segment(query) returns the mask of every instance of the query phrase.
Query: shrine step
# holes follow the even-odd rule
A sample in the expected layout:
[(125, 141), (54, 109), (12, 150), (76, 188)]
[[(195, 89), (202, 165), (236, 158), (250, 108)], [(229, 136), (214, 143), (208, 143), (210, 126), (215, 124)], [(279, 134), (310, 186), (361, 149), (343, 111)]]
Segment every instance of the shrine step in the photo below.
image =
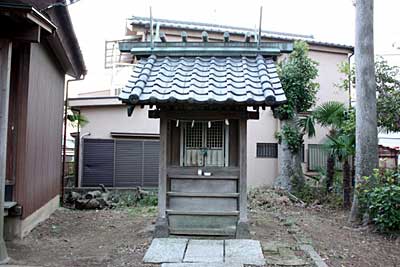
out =
[(238, 180), (232, 179), (227, 179), (225, 180), (221, 179), (217, 179), (185, 178), (186, 179), (181, 178), (175, 179), (177, 178), (170, 178), (170, 191), (180, 193), (215, 193), (215, 194), (219, 193), (223, 194), (224, 193), (238, 193)]
[(230, 196), (226, 195), (225, 197), (217, 196), (211, 196), (210, 193), (202, 193), (208, 196), (195, 195), (197, 196), (183, 196), (185, 195), (178, 196), (172, 195), (168, 195), (168, 209), (172, 210), (183, 211), (190, 210), (188, 211), (211, 212), (224, 211), (222, 212), (230, 211), (234, 211), (238, 210), (238, 203), (237, 196)]
[(195, 197), (214, 198), (237, 198), (239, 197), (239, 193), (213, 193), (193, 192), (167, 192), (167, 195), (171, 197)]
[(178, 229), (170, 228), (169, 231), (171, 235), (175, 235), (196, 236), (225, 236), (223, 237), (230, 236), (234, 236), (236, 233), (236, 227), (230, 227), (226, 228), (210, 228), (206, 229), (196, 228)]
[(239, 215), (239, 211), (185, 211), (171, 210), (167, 210), (167, 214), (170, 215), (193, 215), (204, 216), (208, 215), (213, 216), (235, 216)]
[(239, 178), (238, 176), (232, 175), (215, 175), (207, 176), (201, 175), (203, 176), (195, 175), (180, 175), (176, 174), (178, 175), (170, 175), (169, 178), (172, 179), (200, 179), (207, 180), (205, 179), (211, 180), (238, 180)]
[(187, 211), (167, 210), (170, 233), (178, 235), (178, 234), (185, 235), (217, 235), (224, 236), (233, 235), (236, 231), (236, 227), (238, 220), (239, 211)]

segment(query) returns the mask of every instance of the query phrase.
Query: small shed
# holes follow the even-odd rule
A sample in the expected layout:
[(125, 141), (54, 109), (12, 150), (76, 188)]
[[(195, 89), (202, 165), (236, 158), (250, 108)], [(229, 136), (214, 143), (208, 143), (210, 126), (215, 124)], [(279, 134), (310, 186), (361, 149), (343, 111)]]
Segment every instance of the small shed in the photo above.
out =
[[(278, 54), (292, 51), (292, 43), (282, 43), (229, 42), (229, 35), (225, 34), (225, 42), (208, 42), (207, 34), (203, 32), (203, 42), (187, 42), (184, 34), (181, 42), (173, 42), (135, 43), (129, 48), (138, 61), (129, 80), (119, 97), (128, 107), (128, 115), (134, 115), (134, 108), (150, 105), (149, 118), (160, 119), (160, 161), (158, 194), (159, 202), (159, 212), (155, 233), (155, 237), (166, 237), (170, 235), (206, 235), (240, 237), (248, 237), (246, 157), (247, 120), (258, 120), (260, 108), (275, 107), (287, 101), (276, 70), (276, 62)], [(122, 44), (125, 51), (129, 44)]]
[(388, 146), (379, 145), (379, 167), (381, 168), (385, 168), (394, 169), (398, 167), (398, 163), (399, 149), (395, 148), (387, 147)]

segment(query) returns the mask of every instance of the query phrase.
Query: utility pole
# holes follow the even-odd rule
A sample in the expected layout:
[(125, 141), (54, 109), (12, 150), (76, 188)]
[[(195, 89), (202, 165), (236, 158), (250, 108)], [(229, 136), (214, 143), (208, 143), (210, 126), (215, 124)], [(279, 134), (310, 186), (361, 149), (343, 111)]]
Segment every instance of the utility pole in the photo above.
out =
[[(373, 16), (374, 0), (356, 0), (356, 27), (355, 50), (356, 80), (356, 144), (355, 173), (356, 185), (361, 181), (362, 177), (371, 175), (374, 168), (378, 168), (378, 149), (377, 126), (376, 88), (374, 57)], [(349, 221), (356, 222), (360, 218), (358, 197), (355, 193)]]
[(9, 260), (3, 234), (4, 232), (4, 200), (6, 173), (7, 147), (8, 121), (8, 111), (9, 103), (10, 83), (11, 61), (12, 44), (11, 41), (3, 38), (0, 42), (0, 113), (0, 264), (4, 264)]

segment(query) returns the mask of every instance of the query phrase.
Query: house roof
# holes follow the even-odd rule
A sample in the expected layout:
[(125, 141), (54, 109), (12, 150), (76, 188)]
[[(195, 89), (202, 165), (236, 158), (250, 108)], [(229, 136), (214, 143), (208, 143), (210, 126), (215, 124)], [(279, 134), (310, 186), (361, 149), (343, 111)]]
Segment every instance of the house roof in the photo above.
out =
[[(189, 29), (193, 30), (213, 32), (217, 32), (221, 33), (226, 32), (233, 34), (243, 34), (255, 32), (255, 29), (248, 28), (214, 24), (198, 22), (194, 22), (174, 20), (155, 18), (153, 18), (153, 24), (159, 24), (160, 28), (161, 26), (168, 27), (180, 29)], [(350, 45), (333, 43), (315, 39), (313, 35), (308, 35), (289, 33), (272, 31), (262, 30), (261, 34), (263, 38), (264, 37), (278, 40), (289, 41), (303, 40), (311, 44), (326, 46), (331, 47), (342, 48), (350, 50), (354, 50), (354, 47)], [(130, 20), (132, 25), (145, 25), (149, 27), (150, 23), (150, 18), (148, 17), (133, 16)]]
[(226, 103), (248, 105), (266, 105), (273, 106), (287, 101), (279, 79), (274, 61), (269, 57), (259, 55), (250, 57), (242, 56), (226, 56), (216, 57), (212, 56), (182, 57), (157, 56), (153, 54), (149, 56), (141, 58), (135, 67), (128, 82), (119, 97), (124, 102), (131, 105), (140, 104), (153, 104), (182, 102), (210, 104)]
[[(74, 77), (79, 77), (86, 74), (86, 68), (82, 54), (73, 27), (69, 12), (63, 1), (59, 0), (0, 0), (0, 16), (6, 19), (11, 19), (12, 23), (22, 23), (21, 20), (15, 20), (16, 16), (25, 17), (20, 15), (24, 12), (28, 14), (32, 14), (45, 22), (50, 23), (50, 27), (53, 34), (45, 35), (41, 36), (42, 41), (47, 41), (66, 73)], [(41, 23), (41, 27), (45, 26), (45, 24)], [(14, 16), (10, 18), (10, 14)]]

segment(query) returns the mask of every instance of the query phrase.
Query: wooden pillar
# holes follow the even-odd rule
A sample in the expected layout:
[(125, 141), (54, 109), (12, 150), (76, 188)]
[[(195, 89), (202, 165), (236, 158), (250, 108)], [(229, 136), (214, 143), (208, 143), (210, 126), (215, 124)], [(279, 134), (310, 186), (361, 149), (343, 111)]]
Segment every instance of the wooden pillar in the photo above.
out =
[(236, 235), (237, 238), (246, 238), (250, 237), (248, 225), (247, 210), (247, 119), (241, 118), (239, 121), (239, 166), (240, 170), (239, 191), (240, 195), (239, 200), (239, 212), (240, 212)]
[(164, 118), (160, 118), (160, 148), (159, 181), (158, 197), (159, 217), (164, 219), (166, 216), (166, 206), (167, 176), (167, 143), (168, 145), (167, 139), (168, 121)]
[(240, 190), (240, 202), (239, 206), (240, 214), (240, 221), (247, 221), (247, 141), (247, 120), (243, 119), (239, 119), (239, 147), (240, 145), (239, 152), (239, 156), (240, 178), (240, 182), (239, 186)]
[(8, 261), (8, 256), (5, 244), (3, 234), (4, 230), (4, 200), (6, 172), (7, 148), (8, 120), (9, 103), (10, 85), (11, 61), (12, 43), (8, 40), (0, 40), (0, 264)]
[(168, 131), (168, 121), (166, 117), (161, 115), (160, 120), (160, 150), (159, 173), (158, 200), (158, 204), (159, 214), (156, 224), (155, 229), (154, 236), (158, 238), (163, 237), (168, 237), (169, 232), (168, 231), (168, 223), (166, 211), (166, 205), (167, 183), (167, 163)]

